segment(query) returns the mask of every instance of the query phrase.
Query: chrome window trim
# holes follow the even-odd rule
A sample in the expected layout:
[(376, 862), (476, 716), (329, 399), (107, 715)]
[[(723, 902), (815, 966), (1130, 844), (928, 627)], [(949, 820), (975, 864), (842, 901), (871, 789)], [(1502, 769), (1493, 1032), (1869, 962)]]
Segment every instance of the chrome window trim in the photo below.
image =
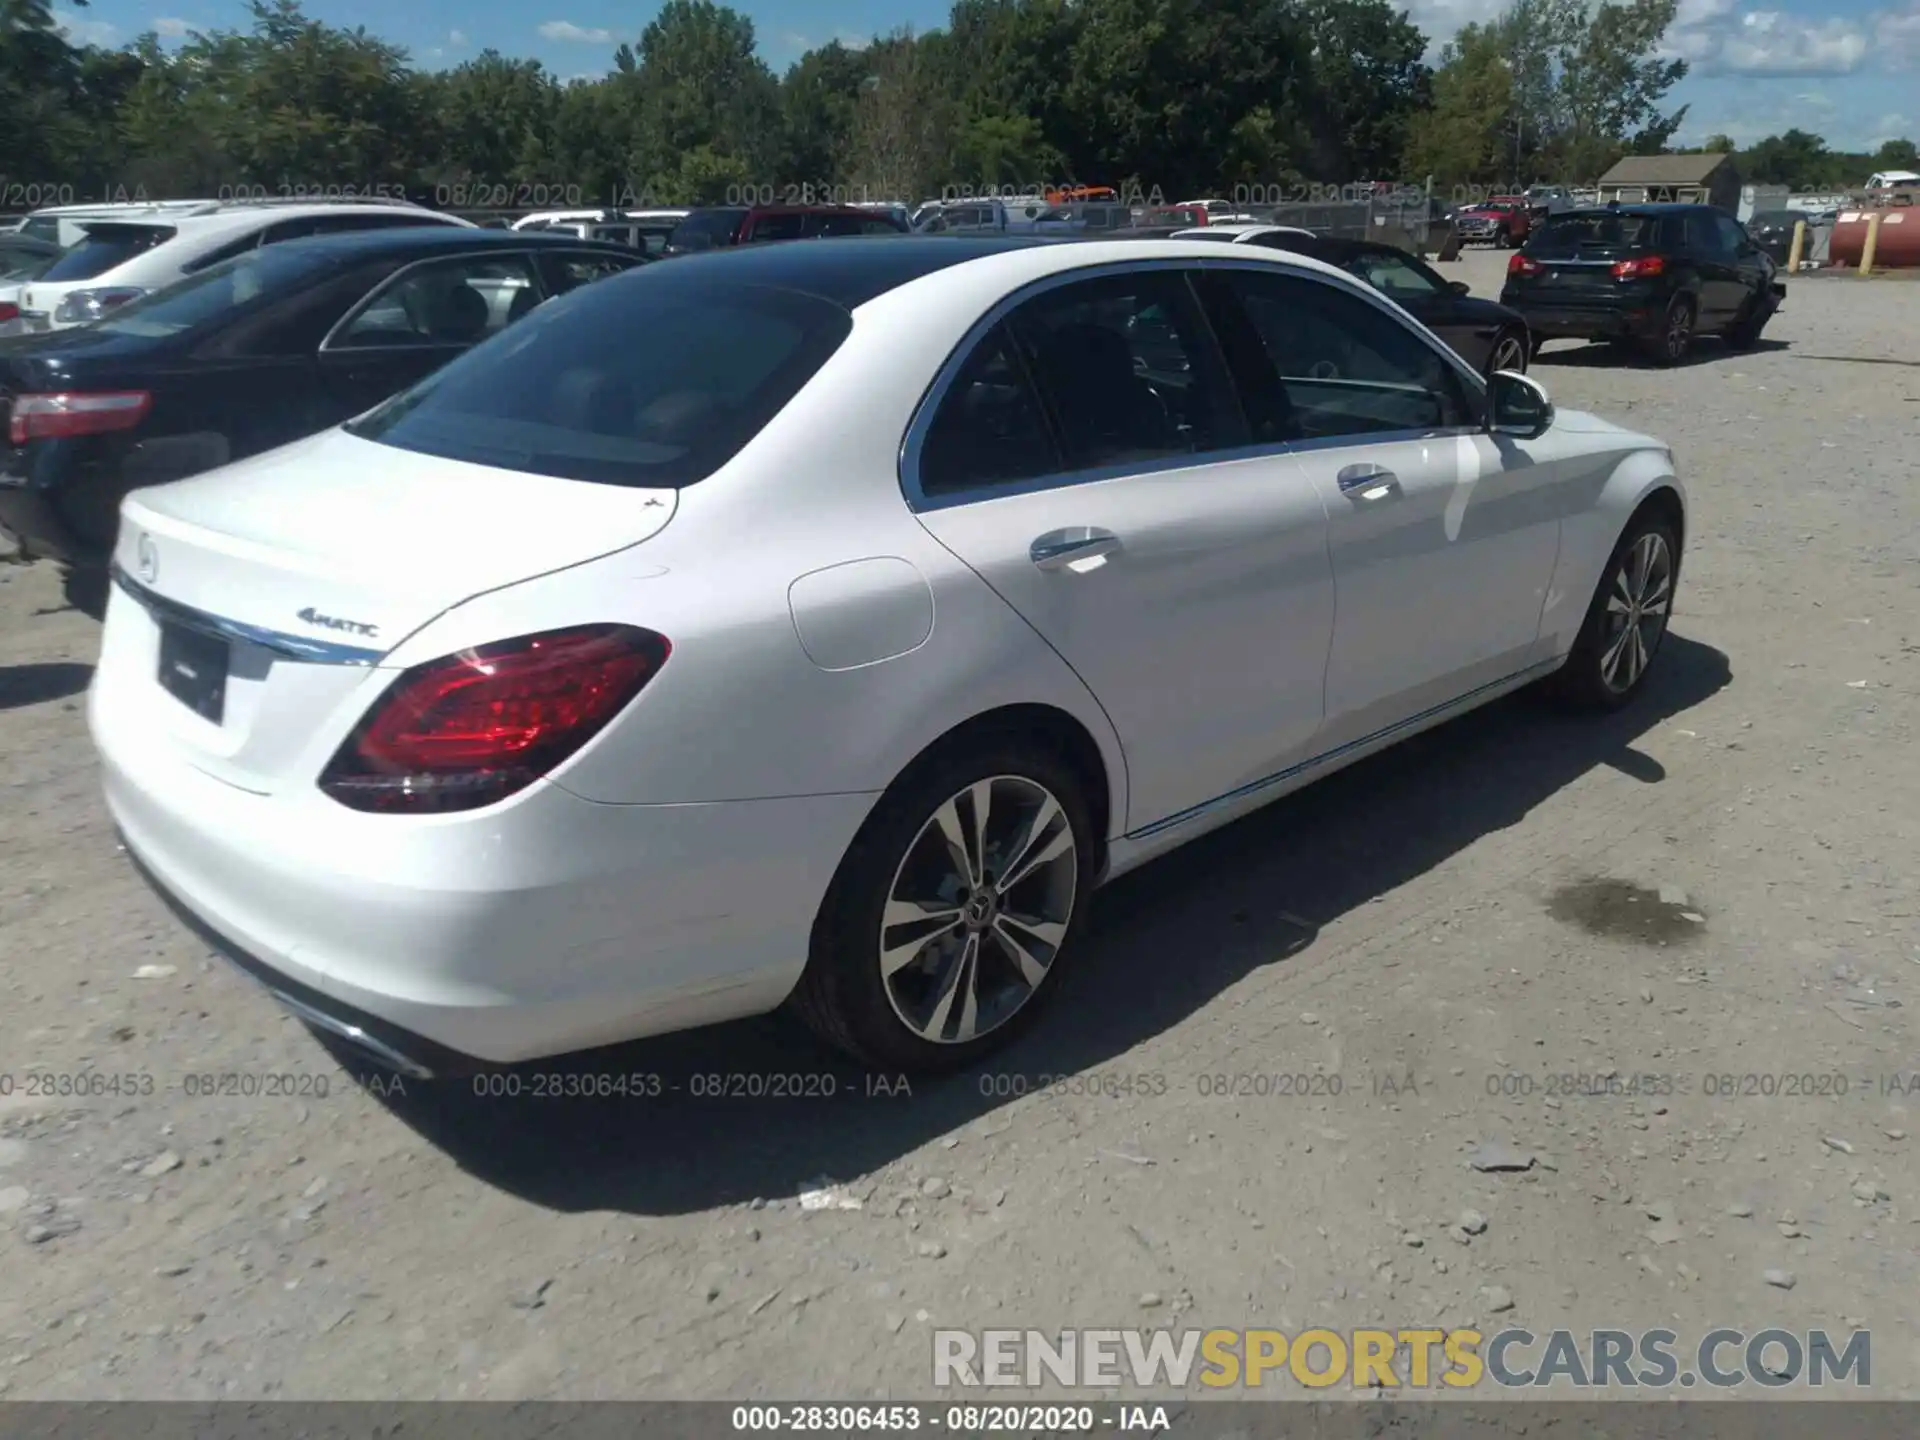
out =
[(1151, 271), (1246, 271), (1308, 282), (1366, 302), (1440, 358), (1463, 381), (1469, 403), (1484, 415), (1487, 392), (1484, 379), (1377, 291), (1350, 277), (1335, 279), (1281, 263), (1226, 254), (1218, 257), (1177, 257), (1105, 262), (1044, 276), (1005, 295), (976, 320), (944, 362), (917, 405), (899, 450), (898, 479), (910, 511), (922, 513), (1133, 476), (1145, 476), (1264, 457), (1484, 433), (1485, 423), (1246, 445), (1090, 469), (1054, 472), (1010, 484), (979, 487), (929, 497), (920, 484), (920, 461), (929, 430), (951, 387), (979, 344), (1009, 313), (1031, 299), (1068, 284)]
[(304, 663), (372, 667), (388, 653), (383, 650), (328, 641), (278, 631), (221, 616), (164, 597), (138, 582), (116, 561), (111, 565), (111, 578), (131, 600), (141, 605), (158, 621), (169, 622), (213, 637), (255, 645), (281, 656)]
[(399, 345), (367, 345), (335, 344), (336, 339), (371, 306), (372, 302), (404, 276), (421, 267), (474, 258), (519, 260), (527, 267), (532, 287), (545, 299), (554, 298), (546, 293), (534, 251), (497, 251), (490, 248), (454, 254), (437, 254), (410, 262), (391, 272), (349, 310), (328, 332), (318, 347), (318, 354), (380, 354), (468, 348), (477, 343), (422, 342)]

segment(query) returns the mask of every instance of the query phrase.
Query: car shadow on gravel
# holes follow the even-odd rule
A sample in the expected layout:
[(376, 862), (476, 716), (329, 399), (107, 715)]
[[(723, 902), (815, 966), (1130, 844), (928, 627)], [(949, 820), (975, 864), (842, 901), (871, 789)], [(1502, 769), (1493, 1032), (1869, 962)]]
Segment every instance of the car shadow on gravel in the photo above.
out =
[[(1535, 807), (1594, 768), (1607, 765), (1645, 784), (1660, 783), (1666, 772), (1634, 742), (1729, 684), (1732, 671), (1723, 653), (1674, 634), (1646, 691), (1628, 711), (1598, 718), (1569, 717), (1521, 694), (1367, 760), (1125, 877), (1102, 891), (1076, 963), (1041, 1022), (1006, 1051), (974, 1070), (932, 1081), (873, 1075), (827, 1050), (789, 1017), (776, 1015), (494, 1072), (477, 1080), (411, 1081), (381, 1098), (393, 1113), (483, 1181), (556, 1210), (669, 1214), (785, 1196), (816, 1177), (859, 1177), (1067, 1075), (1126, 1072), (1131, 1049), (1181, 1023), (1250, 973), (1310, 950), (1321, 927), (1444, 863), (1484, 836), (1521, 822)], [(620, 1076), (630, 1093), (591, 1099), (533, 1098), (534, 1089), (609, 1089)], [(363, 1072), (366, 1062), (341, 1055), (348, 1068)]]
[(0, 666), (0, 712), (71, 697), (85, 691), (94, 670), (91, 665), (75, 662), (49, 662)]
[(1744, 349), (1737, 349), (1716, 338), (1707, 337), (1700, 340), (1678, 364), (1664, 367), (1631, 347), (1599, 342), (1576, 344), (1567, 348), (1541, 349), (1534, 357), (1531, 365), (1575, 368), (1684, 370), (1689, 368), (1788, 350), (1791, 342), (1765, 338)]

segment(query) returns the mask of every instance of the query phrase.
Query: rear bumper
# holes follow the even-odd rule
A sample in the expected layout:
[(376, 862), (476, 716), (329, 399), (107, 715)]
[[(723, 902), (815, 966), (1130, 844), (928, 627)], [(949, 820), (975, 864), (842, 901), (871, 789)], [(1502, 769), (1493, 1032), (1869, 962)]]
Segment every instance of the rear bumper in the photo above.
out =
[(1647, 338), (1658, 333), (1663, 313), (1661, 306), (1641, 302), (1620, 306), (1580, 306), (1531, 303), (1508, 292), (1500, 302), (1522, 314), (1536, 339), (1570, 338), (1601, 339)]
[(215, 947), (307, 1020), (402, 1072), (443, 1074), (549, 1056), (764, 1012), (783, 1002), (804, 968), (814, 917), (833, 871), (871, 804), (871, 796), (838, 796), (674, 806), (594, 804), (546, 782), (485, 810), (438, 817), (374, 816), (346, 810), (309, 786), (261, 796), (206, 775), (146, 725), (118, 689), (146, 678), (111, 673), (103, 662), (88, 703), (107, 804), (129, 854), (168, 904)]

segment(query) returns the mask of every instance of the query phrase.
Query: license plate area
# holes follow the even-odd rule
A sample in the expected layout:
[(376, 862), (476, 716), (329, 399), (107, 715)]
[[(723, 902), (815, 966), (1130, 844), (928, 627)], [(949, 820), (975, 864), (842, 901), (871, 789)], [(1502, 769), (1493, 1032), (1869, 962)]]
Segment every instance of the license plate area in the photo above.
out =
[(216, 725), (223, 723), (231, 645), (226, 639), (164, 620), (159, 624), (158, 680), (162, 688), (199, 716)]

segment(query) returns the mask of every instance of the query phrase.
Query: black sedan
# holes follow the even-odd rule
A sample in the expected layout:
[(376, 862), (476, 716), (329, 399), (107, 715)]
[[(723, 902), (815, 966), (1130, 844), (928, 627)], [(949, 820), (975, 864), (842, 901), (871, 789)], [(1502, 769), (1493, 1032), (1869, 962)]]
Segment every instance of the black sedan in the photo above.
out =
[(1394, 301), (1438, 336), (1462, 358), (1485, 375), (1504, 370), (1524, 373), (1533, 350), (1525, 318), (1503, 304), (1472, 296), (1465, 282), (1448, 280), (1417, 256), (1385, 243), (1324, 236), (1281, 227), (1229, 229), (1223, 226), (1213, 235), (1203, 228), (1181, 232), (1182, 238), (1205, 238), (1286, 250), (1316, 258), (1348, 272)]
[(177, 480), (304, 437), (361, 413), (514, 322), (548, 298), (647, 261), (634, 250), (561, 235), (425, 226), (368, 230), (263, 247), (206, 269), (83, 328), (0, 340), (0, 421), (7, 429), (0, 455), (0, 524), (28, 554), (53, 558), (90, 577), (111, 557), (121, 498), (136, 488)]

